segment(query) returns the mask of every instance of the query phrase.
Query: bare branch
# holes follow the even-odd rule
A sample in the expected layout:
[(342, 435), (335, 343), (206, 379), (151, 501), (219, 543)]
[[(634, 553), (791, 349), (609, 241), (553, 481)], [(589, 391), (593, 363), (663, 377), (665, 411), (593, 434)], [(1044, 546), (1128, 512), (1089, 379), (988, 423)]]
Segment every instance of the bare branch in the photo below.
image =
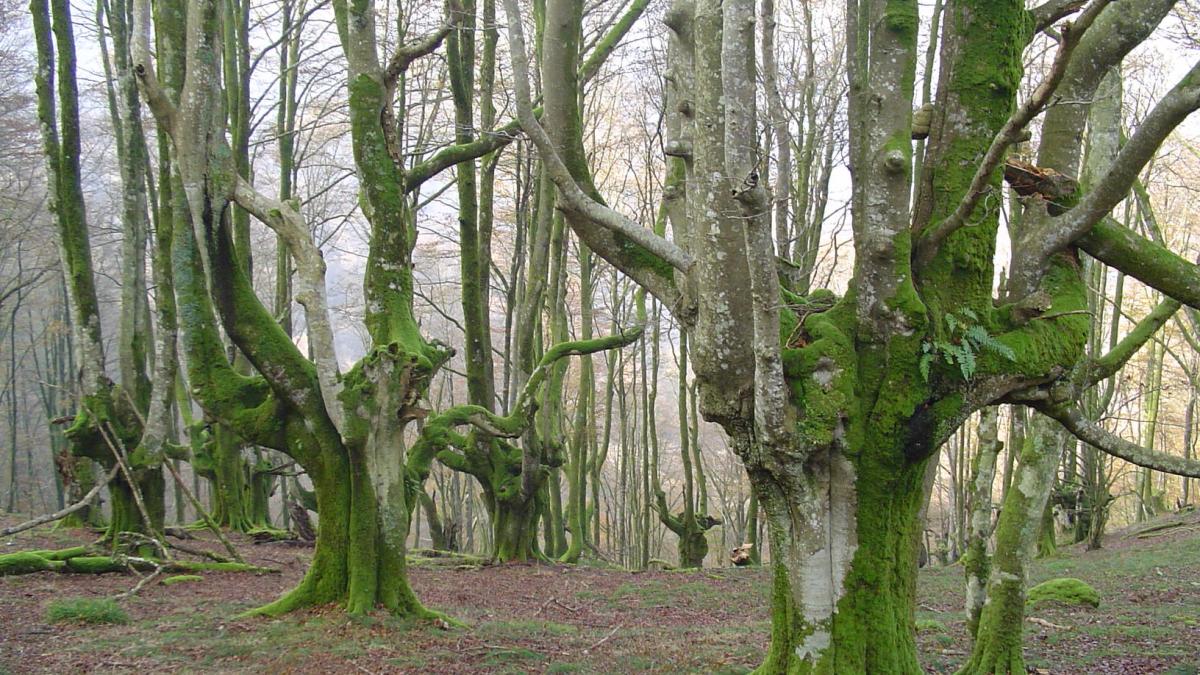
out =
[(687, 272), (693, 264), (692, 257), (675, 244), (586, 195), (575, 181), (555, 149), (553, 143), (533, 112), (529, 84), (529, 67), (526, 53), (520, 10), (515, 0), (505, 0), (504, 4), (508, 22), (508, 35), (513, 66), (514, 84), (520, 125), (536, 146), (550, 176), (558, 189), (563, 201), (562, 207), (602, 228), (624, 236), (681, 272)]
[(0, 536), (7, 536), (21, 532), (46, 523), (56, 521), (66, 517), (86, 507), (93, 502), (102, 489), (109, 484), (121, 468), (119, 464), (115, 464), (102, 481), (97, 483), (94, 487), (77, 502), (56, 512), (38, 517), (14, 526), (0, 530)]
[(1139, 466), (1175, 475), (1200, 478), (1200, 461), (1153, 451), (1125, 440), (1090, 421), (1076, 408), (1060, 408), (1048, 405), (1037, 405), (1036, 409), (1059, 422), (1076, 437), (1101, 451)]

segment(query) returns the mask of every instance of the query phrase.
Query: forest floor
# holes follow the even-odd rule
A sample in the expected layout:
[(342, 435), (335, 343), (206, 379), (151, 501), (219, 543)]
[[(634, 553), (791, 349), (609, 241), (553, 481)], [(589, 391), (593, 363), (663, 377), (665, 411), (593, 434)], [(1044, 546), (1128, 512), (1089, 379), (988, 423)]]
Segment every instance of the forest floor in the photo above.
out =
[[(205, 573), (202, 580), (170, 585), (148, 584), (139, 595), (120, 602), (130, 618), (125, 624), (50, 623), (46, 607), (63, 598), (107, 598), (130, 589), (137, 579), (122, 575), (77, 575), (48, 572), (0, 579), (0, 673), (145, 672), (399, 673), (744, 672), (760, 660), (769, 640), (768, 570), (723, 568), (688, 572), (659, 571), (635, 573), (589, 566), (537, 565), (477, 566), (446, 558), (422, 558), (411, 570), (413, 587), (425, 603), (466, 623), (465, 629), (379, 616), (352, 619), (331, 607), (275, 618), (236, 619), (238, 613), (271, 600), (296, 584), (306, 567), (310, 550), (282, 543), (258, 544), (234, 537), (247, 561), (280, 570), (277, 574)], [(1057, 557), (1036, 563), (1032, 582), (1066, 575), (1083, 579), (1101, 591), (1101, 607), (1038, 606), (1026, 626), (1026, 660), (1037, 673), (1197, 673), (1200, 666), (1200, 513), (1165, 518), (1183, 523), (1140, 539), (1129, 532), (1111, 534), (1103, 551), (1085, 552), (1079, 546), (1064, 547)], [(922, 662), (929, 673), (950, 673), (965, 660), (969, 646), (962, 616), (962, 567), (921, 570), (919, 587), (918, 636)], [(83, 530), (53, 531), (45, 527), (0, 541), (0, 553), (85, 543), (91, 535)], [(18, 522), (16, 517), (0, 516), (0, 525)]]

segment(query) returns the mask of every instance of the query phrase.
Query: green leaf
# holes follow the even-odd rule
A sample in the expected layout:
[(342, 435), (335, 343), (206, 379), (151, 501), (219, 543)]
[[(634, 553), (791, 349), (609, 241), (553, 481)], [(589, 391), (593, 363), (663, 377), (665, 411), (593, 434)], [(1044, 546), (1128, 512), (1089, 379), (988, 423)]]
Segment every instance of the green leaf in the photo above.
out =
[(959, 326), (959, 323), (953, 314), (945, 314), (945, 320), (948, 327), (951, 333), (955, 332)]
[(974, 374), (976, 367), (976, 360), (974, 352), (970, 349), (966, 347), (962, 347), (960, 351), (960, 371), (965, 381), (969, 380)]

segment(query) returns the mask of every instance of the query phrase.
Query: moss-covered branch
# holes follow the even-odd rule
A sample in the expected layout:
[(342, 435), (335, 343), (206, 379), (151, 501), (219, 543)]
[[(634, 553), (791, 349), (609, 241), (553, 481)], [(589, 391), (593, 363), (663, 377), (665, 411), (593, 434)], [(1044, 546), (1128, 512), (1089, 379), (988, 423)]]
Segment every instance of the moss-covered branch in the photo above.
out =
[(1171, 297), (1161, 302), (1145, 317), (1117, 344), (1109, 351), (1095, 360), (1091, 365), (1088, 377), (1090, 383), (1095, 384), (1116, 374), (1128, 361), (1177, 311), (1181, 307), (1181, 303)]
[(1127, 274), (1194, 309), (1200, 309), (1200, 267), (1166, 248), (1123, 226), (1111, 218), (1105, 218), (1091, 228), (1091, 230), (1075, 241), (1075, 245), (1102, 262)]
[[(589, 340), (580, 340), (561, 343), (547, 350), (528, 379), (509, 415), (498, 415), (481, 406), (467, 404), (455, 406), (426, 420), (419, 437), (409, 453), (409, 475), (420, 481), (427, 475), (429, 464), (435, 456), (441, 459), (443, 450), (451, 446), (461, 448), (469, 444), (466, 438), (452, 430), (458, 427), (470, 424), (488, 436), (512, 439), (523, 434), (532, 422), (539, 391), (558, 361), (569, 356), (590, 354), (606, 350), (624, 347), (640, 338), (644, 330), (641, 325), (617, 334)], [(446, 455), (447, 464), (455, 469), (459, 455)]]

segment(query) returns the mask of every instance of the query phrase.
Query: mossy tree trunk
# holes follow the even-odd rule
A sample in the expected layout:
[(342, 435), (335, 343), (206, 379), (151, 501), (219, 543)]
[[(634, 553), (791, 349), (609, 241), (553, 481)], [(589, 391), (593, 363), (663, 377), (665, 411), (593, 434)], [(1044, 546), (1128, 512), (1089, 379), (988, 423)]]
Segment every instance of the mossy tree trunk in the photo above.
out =
[[(590, 184), (571, 159), (579, 145), (578, 118), (557, 116), (568, 104), (551, 98), (575, 86), (566, 74), (543, 68), (545, 118), (534, 117), (519, 6), (505, 0), (520, 120), (558, 188), (559, 207), (591, 248), (661, 299), (690, 328), (691, 352), (704, 417), (724, 425), (749, 470), (770, 534), (776, 580), (771, 651), (762, 672), (919, 672), (912, 628), (918, 523), (926, 462), (976, 409), (1002, 401), (1035, 406), (1112, 452), (1164, 467), (1181, 463), (1134, 450), (1078, 419), (1070, 393), (1055, 385), (1080, 361), (1088, 333), (1086, 289), (1072, 244), (1096, 237), (1089, 245), (1145, 280), (1200, 304), (1200, 299), (1165, 275), (1132, 265), (1134, 249), (1162, 256), (1156, 269), (1197, 278), (1196, 268), (1126, 230), (1107, 230), (1101, 222), (1168, 132), (1200, 103), (1200, 75), (1191, 75), (1165, 100), (1153, 128), (1144, 126), (1127, 154), (1074, 209), (1057, 194), (1029, 198), (1014, 247), (1009, 297), (993, 297), (993, 261), (999, 227), (1001, 163), (1023, 127), (1047, 104), (1061, 70), (1020, 109), (1015, 104), (1023, 75), (1021, 53), (1035, 31), (1062, 17), (1062, 5), (1028, 11), (1018, 0), (945, 2), (938, 89), (923, 157), (914, 165), (911, 140), (917, 44), (923, 21), (916, 2), (873, 0), (848, 4), (846, 21), (855, 272), (846, 298), (818, 290), (801, 297), (780, 290), (754, 141), (757, 127), (754, 6), (745, 0), (680, 0), (664, 16), (671, 33), (665, 151), (686, 163), (684, 190), (666, 192), (674, 240), (660, 238), (589, 196)], [(1063, 52), (1064, 59), (1104, 5), (1097, 3), (1080, 15)], [(578, 25), (546, 21), (544, 45), (568, 39)], [(1013, 500), (1027, 492), (1015, 481)]]
[(988, 551), (988, 544), (992, 533), (993, 487), (998, 457), (1003, 445), (998, 438), (998, 422), (999, 412), (997, 406), (990, 406), (981, 410), (978, 428), (979, 447), (971, 466), (971, 482), (970, 519), (966, 548), (962, 558), (964, 573), (966, 577), (965, 612), (968, 631), (972, 636), (976, 635), (980, 614), (987, 598), (987, 585), (991, 568), (991, 561)]
[[(339, 602), (354, 614), (380, 607), (396, 613), (425, 614), (407, 584), (404, 554), (412, 500), (406, 484), (404, 430), (409, 422), (426, 414), (417, 403), (451, 352), (422, 338), (413, 309), (413, 262), (416, 228), (411, 192), (439, 171), (504, 146), (510, 137), (503, 135), (446, 148), (418, 164), (404, 166), (392, 106), (398, 80), (412, 62), (436, 49), (449, 30), (448, 25), (398, 49), (383, 66), (376, 46), (375, 11), (372, 2), (334, 2), (334, 12), (348, 66), (349, 118), (363, 211), (371, 227), (364, 292), (372, 349), (340, 379), (325, 295), (325, 264), (294, 202), (282, 202), (259, 193), (239, 172), (226, 141), (220, 38), (221, 2), (189, 2), (185, 14), (161, 11), (155, 16), (158, 53), (167, 73), (181, 72), (182, 87), (175, 92), (155, 75), (147, 31), (138, 31), (134, 52), (140, 86), (161, 127), (169, 131), (191, 223), (174, 236), (174, 265), (191, 388), (207, 413), (249, 443), (290, 454), (312, 478), (320, 519), (312, 565), (299, 587), (258, 612), (273, 614), (312, 604)], [(274, 230), (285, 241), (296, 272), (296, 300), (305, 308), (311, 361), (301, 353), (254, 293), (228, 212), (234, 202)], [(258, 374), (246, 376), (235, 371), (225, 357), (214, 318)], [(137, 0), (135, 15), (138, 26), (149, 26), (149, 2)]]
[(678, 410), (680, 434), (680, 455), (683, 477), (683, 507), (680, 513), (671, 513), (656, 470), (654, 477), (655, 507), (659, 520), (676, 535), (680, 568), (702, 568), (709, 549), (706, 533), (710, 528), (722, 524), (720, 520), (708, 514), (707, 493), (705, 485), (705, 476), (698, 447), (693, 448), (695, 440), (692, 436), (692, 429), (700, 422), (689, 415), (690, 390), (687, 380), (688, 366), (687, 351), (688, 343), (686, 333), (681, 333), (678, 368), (679, 380)]
[(959, 673), (1020, 673), (1025, 671), (1022, 646), (1026, 581), (1031, 560), (1043, 526), (1042, 519), (1054, 481), (1054, 470), (1060, 459), (1060, 445), (1052, 441), (1057, 437), (1056, 423), (1036, 414), (1020, 451), (1019, 462), (1013, 486), (1008, 492), (1000, 509), (1000, 517), (997, 525), (995, 553), (992, 557), (986, 598), (979, 616), (971, 659)]
[[(105, 358), (86, 213), (82, 189), (80, 128), (73, 26), (69, 2), (35, 0), (30, 4), (39, 63), (35, 81), (50, 191), (50, 206), (56, 221), (80, 377), (76, 385), (79, 407), (74, 421), (65, 433), (75, 456), (99, 462), (107, 468), (122, 464), (119, 476), (111, 483), (110, 498), (113, 516), (105, 537), (114, 543), (121, 532), (155, 533), (161, 531), (163, 515), (163, 480), (159, 465), (171, 393), (169, 385), (151, 389), (146, 372), (149, 325), (145, 295), (146, 213), (145, 145), (128, 55), (127, 5), (119, 1), (109, 17), (117, 51), (116, 72), (119, 87), (111, 90), (112, 113), (117, 130), (122, 182), (122, 213), (125, 231), (120, 363), (123, 385), (115, 386), (105, 374)], [(170, 382), (174, 372), (174, 305), (168, 300), (158, 306), (160, 356), (155, 377)], [(156, 251), (155, 266), (156, 282), (169, 292), (170, 279)]]

